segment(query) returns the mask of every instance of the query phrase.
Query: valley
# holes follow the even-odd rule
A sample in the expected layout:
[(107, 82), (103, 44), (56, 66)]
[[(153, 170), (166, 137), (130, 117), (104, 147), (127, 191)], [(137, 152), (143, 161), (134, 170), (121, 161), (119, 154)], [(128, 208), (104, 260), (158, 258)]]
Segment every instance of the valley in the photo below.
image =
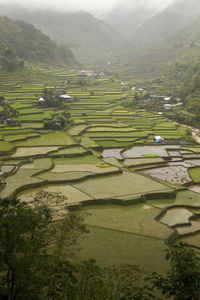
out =
[(0, 228), (0, 258), (2, 262), (0, 270), (0, 298), (12, 300), (24, 299), (115, 300), (130, 299), (147, 300), (156, 299), (198, 300), (200, 296), (199, 282), (200, 218), (200, 44), (199, 25), (200, 7), (199, 0), (171, 0), (163, 2), (130, 0), (126, 2), (119, 1), (106, 8), (105, 3), (100, 2), (93, 7), (87, 0), (78, 3), (34, 3), (30, 5), (22, 1), (15, 4), (0, 2)]
[[(70, 210), (75, 214), (86, 213), (85, 222), (90, 232), (80, 243), (82, 249), (78, 255), (79, 259), (93, 257), (99, 263), (105, 265), (110, 264), (127, 263), (140, 264), (150, 271), (165, 272), (169, 266), (164, 260), (163, 250), (168, 248), (171, 240), (181, 239), (188, 242), (191, 246), (200, 247), (199, 241), (200, 223), (198, 212), (200, 207), (200, 193), (189, 189), (193, 186), (198, 187), (200, 183), (200, 147), (192, 138), (191, 130), (168, 119), (156, 111), (150, 113), (144, 109), (125, 108), (124, 100), (131, 101), (135, 93), (128, 82), (122, 85), (120, 80), (112, 76), (102, 75), (95, 78), (80, 76), (76, 70), (66, 70), (58, 68), (41, 68), (31, 65), (22, 73), (18, 72), (11, 74), (5, 72), (1, 74), (1, 87), (0, 94), (4, 99), (1, 103), (0, 145), (1, 163), (1, 199), (13, 199), (17, 197), (29, 203), (38, 190), (61, 193), (68, 199), (63, 203), (49, 203), (55, 219), (63, 218)], [(66, 98), (65, 103), (52, 107), (39, 101), (44, 88), (56, 93), (70, 95), (70, 101)], [(63, 129), (50, 127), (60, 122), (59, 116), (66, 115), (65, 125)], [(6, 118), (5, 103), (9, 106), (10, 111), (14, 110), (14, 116)], [(155, 142), (155, 136), (163, 137), (161, 144)], [(175, 207), (176, 211), (171, 217), (170, 213)], [(166, 215), (167, 221), (162, 220)]]

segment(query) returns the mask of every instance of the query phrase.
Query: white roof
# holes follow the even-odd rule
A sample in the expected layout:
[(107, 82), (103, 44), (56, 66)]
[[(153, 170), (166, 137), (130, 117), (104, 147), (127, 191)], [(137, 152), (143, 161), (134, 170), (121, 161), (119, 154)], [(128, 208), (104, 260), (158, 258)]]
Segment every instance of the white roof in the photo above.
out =
[(167, 101), (171, 100), (171, 97), (165, 97), (164, 100)]
[(92, 70), (80, 70), (80, 73), (94, 73), (94, 71)]
[(43, 102), (45, 101), (45, 99), (41, 97), (41, 99), (40, 97), (38, 101)]
[(72, 97), (66, 94), (64, 95), (60, 95), (60, 98), (71, 99)]
[(156, 141), (158, 139), (162, 139), (161, 136), (155, 136)]

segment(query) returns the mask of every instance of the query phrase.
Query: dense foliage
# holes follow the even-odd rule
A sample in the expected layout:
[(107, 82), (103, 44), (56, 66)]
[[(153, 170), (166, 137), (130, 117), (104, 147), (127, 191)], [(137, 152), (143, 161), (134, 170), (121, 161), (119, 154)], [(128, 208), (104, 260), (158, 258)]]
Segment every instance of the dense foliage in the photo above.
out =
[(62, 220), (54, 221), (52, 213), (47, 204), (53, 201), (63, 201), (65, 197), (57, 193), (49, 193), (40, 191), (29, 205), (18, 200), (8, 201), (1, 201), (0, 207), (0, 299), (27, 299), (41, 299), (100, 300), (124, 300), (129, 299), (142, 300), (159, 299), (156, 289), (160, 290), (167, 299), (172, 297), (176, 300), (198, 300), (200, 295), (199, 285), (200, 281), (200, 263), (199, 258), (194, 251), (181, 244), (171, 249), (167, 254), (167, 259), (171, 258), (171, 268), (166, 277), (156, 274), (149, 276), (137, 266), (129, 265), (110, 266), (103, 268), (98, 266), (94, 260), (75, 262), (74, 256), (78, 239), (87, 232), (81, 216), (69, 214)]
[[(6, 9), (5, 14), (9, 17), (16, 19), (20, 19), (24, 21), (32, 24), (41, 30), (54, 41), (61, 45), (69, 47), (82, 62), (84, 61), (91, 64), (91, 62), (99, 62), (112, 59), (112, 53), (118, 52), (126, 44), (123, 38), (108, 24), (86, 12), (82, 11), (74, 13), (66, 12), (60, 12), (45, 10), (29, 11), (21, 7), (12, 9), (12, 6)], [(1, 7), (1, 11), (3, 11), (3, 7)]]
[[(45, 63), (51, 62), (52, 64), (57, 62), (61, 62), (72, 65), (76, 62), (72, 52), (68, 48), (64, 47), (59, 47), (40, 31), (36, 29), (33, 25), (30, 25), (22, 21), (14, 20), (10, 19), (6, 17), (0, 17), (0, 37), (1, 43), (0, 50), (0, 54), (6, 57), (11, 57), (15, 56), (14, 51), (20, 59), (28, 60), (26, 61), (47, 62)], [(5, 54), (4, 46), (2, 47), (3, 44), (6, 47), (12, 48), (14, 52), (10, 53), (9, 52), (9, 56)]]
[(1, 43), (0, 46), (0, 62), (1, 68), (9, 72), (14, 71), (14, 70), (22, 68), (24, 66), (24, 62), (17, 57), (15, 52), (13, 48), (11, 47), (7, 47), (5, 44)]
[(156, 287), (165, 295), (167, 299), (171, 299), (172, 296), (174, 300), (196, 300), (200, 299), (200, 259), (193, 250), (189, 248), (183, 243), (179, 243), (176, 247), (173, 248), (167, 253), (166, 258), (171, 260), (171, 268), (166, 277), (163, 277), (157, 274), (154, 274), (154, 282)]

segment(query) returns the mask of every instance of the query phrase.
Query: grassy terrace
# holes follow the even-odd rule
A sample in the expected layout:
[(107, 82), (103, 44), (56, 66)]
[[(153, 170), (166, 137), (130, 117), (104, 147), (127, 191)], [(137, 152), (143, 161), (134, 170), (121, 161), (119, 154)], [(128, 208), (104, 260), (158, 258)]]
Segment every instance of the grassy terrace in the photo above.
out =
[[(192, 136), (188, 130), (155, 113), (150, 113), (143, 110), (126, 109), (122, 104), (124, 100), (129, 95), (130, 87), (120, 85), (120, 80), (113, 78), (101, 78), (97, 79), (89, 78), (87, 85), (80, 85), (76, 72), (57, 69), (33, 68), (22, 73), (1, 74), (0, 96), (4, 96), (16, 113), (15, 119), (20, 120), (20, 126), (16, 127), (0, 123), (0, 143), (1, 167), (5, 172), (4, 178), (6, 185), (0, 185), (0, 195), (1, 199), (19, 196), (22, 200), (30, 201), (36, 192), (41, 189), (63, 193), (67, 198), (67, 203), (61, 205), (51, 204), (56, 214), (61, 217), (60, 211), (67, 213), (66, 207), (70, 209), (82, 209), (76, 213), (84, 212), (89, 213), (85, 220), (90, 232), (84, 240), (80, 241), (82, 248), (78, 258), (94, 257), (100, 263), (105, 265), (109, 263), (132, 263), (144, 265), (150, 270), (164, 272), (168, 266), (164, 259), (163, 251), (167, 248), (166, 241), (175, 230), (157, 221), (157, 217), (160, 213), (174, 205), (183, 206), (189, 204), (194, 208), (200, 205), (200, 195), (194, 192), (186, 191), (178, 192), (176, 199), (174, 191), (187, 188), (184, 184), (181, 186), (140, 173), (136, 170), (159, 168), (168, 164), (174, 156), (178, 156), (182, 163), (185, 163), (191, 178), (194, 182), (199, 183), (200, 147), (194, 144), (187, 143), (187, 138)], [(64, 91), (77, 99), (67, 105), (67, 111), (71, 114), (73, 123), (63, 130), (44, 130), (44, 122), (60, 115), (61, 111), (59, 107), (46, 109), (38, 105), (38, 99), (44, 87), (54, 89), (56, 85), (57, 90)], [(170, 151), (161, 148), (157, 151), (147, 147), (155, 146), (154, 139), (155, 134), (162, 136), (170, 146)], [(124, 152), (133, 148), (138, 151), (136, 156), (128, 158), (124, 157), (120, 160), (120, 151)], [(111, 147), (111, 156), (104, 157), (100, 154)], [(194, 241), (191, 237), (191, 244), (200, 245), (200, 237)], [(64, 84), (65, 79), (70, 79), (70, 84)], [(137, 147), (146, 146), (145, 150)], [(185, 146), (176, 145), (180, 142)], [(4, 110), (0, 104), (0, 111)], [(179, 163), (175, 161), (175, 168)]]

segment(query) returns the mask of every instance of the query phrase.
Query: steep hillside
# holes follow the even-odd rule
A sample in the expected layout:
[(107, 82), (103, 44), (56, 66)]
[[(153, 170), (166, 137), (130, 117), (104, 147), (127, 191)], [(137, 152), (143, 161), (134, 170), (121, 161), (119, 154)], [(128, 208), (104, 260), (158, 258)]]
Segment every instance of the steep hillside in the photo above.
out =
[(183, 47), (187, 46), (187, 47), (192, 45), (195, 46), (195, 45), (200, 47), (200, 15), (199, 15), (196, 20), (189, 25), (185, 27), (185, 28), (169, 38), (168, 40), (171, 44), (172, 43), (176, 44), (177, 47)]
[(152, 9), (148, 7), (143, 6), (139, 7), (138, 8), (134, 7), (127, 9), (123, 9), (123, 5), (119, 5), (113, 10), (103, 16), (103, 19), (119, 32), (123, 35), (128, 38), (132, 36), (135, 31), (143, 24), (149, 19), (153, 17), (154, 16), (156, 12)]
[(24, 22), (23, 21), (13, 20), (6, 17), (0, 17), (0, 37), (1, 45), (0, 49), (1, 55), (5, 47), (12, 47), (18, 57), (29, 61), (48, 62), (55, 63), (59, 61), (70, 65), (75, 63), (75, 59), (73, 53), (68, 49), (63, 47), (59, 47), (40, 31), (35, 29), (35, 27)]
[(71, 13), (61, 13), (53, 11), (39, 11), (31, 12), (20, 7), (6, 6), (1, 6), (1, 11), (6, 15), (16, 19), (21, 19), (34, 25), (56, 42), (62, 45), (66, 45), (73, 50), (76, 56), (88, 62), (101, 60), (102, 59), (108, 59), (112, 58), (112, 53), (120, 50), (124, 42), (122, 37), (114, 31), (112, 27), (104, 22), (94, 17), (90, 14), (85, 12)]
[[(133, 44), (143, 45), (158, 46), (158, 44), (165, 47), (164, 40), (171, 36), (172, 36), (193, 22), (197, 17), (200, 13), (200, 0), (177, 0), (174, 4), (168, 7), (164, 10), (149, 20), (141, 26), (133, 36)], [(163, 42), (163, 45), (160, 44)]]
[[(132, 48), (128, 47), (126, 55), (123, 55), (124, 61), (121, 62), (120, 68), (124, 75), (131, 77), (136, 76), (140, 78), (149, 78), (161, 77), (165, 75), (165, 73), (172, 74), (173, 80), (179, 85), (179, 80), (185, 79), (186, 83), (193, 75), (193, 67), (197, 69), (198, 65), (197, 63), (196, 67), (194, 62), (198, 60), (200, 49), (200, 18), (198, 6), (200, 10), (200, 2), (196, 2), (196, 0), (191, 0), (198, 5), (196, 5), (196, 9), (185, 11), (185, 15), (191, 15), (182, 26), (181, 30), (178, 30), (180, 24), (174, 28), (173, 33), (171, 27), (172, 21), (165, 19), (166, 23), (165, 34), (154, 36), (150, 42), (150, 38), (146, 38), (146, 43), (141, 43), (137, 40), (138, 44), (137, 47), (132, 46)], [(158, 18), (154, 16), (153, 21), (157, 20), (154, 25), (158, 22)], [(156, 32), (161, 32), (164, 28), (158, 28)], [(184, 8), (189, 7), (191, 2), (188, 2)], [(169, 8), (164, 13), (169, 13)], [(154, 31), (149, 27), (149, 31)], [(169, 36), (168, 36), (167, 32), (171, 32)], [(188, 21), (193, 19), (192, 23)], [(183, 8), (184, 1), (183, 0), (182, 5)], [(172, 7), (170, 9), (172, 12)], [(175, 9), (173, 11), (175, 14)], [(162, 13), (159, 16), (164, 14)]]

